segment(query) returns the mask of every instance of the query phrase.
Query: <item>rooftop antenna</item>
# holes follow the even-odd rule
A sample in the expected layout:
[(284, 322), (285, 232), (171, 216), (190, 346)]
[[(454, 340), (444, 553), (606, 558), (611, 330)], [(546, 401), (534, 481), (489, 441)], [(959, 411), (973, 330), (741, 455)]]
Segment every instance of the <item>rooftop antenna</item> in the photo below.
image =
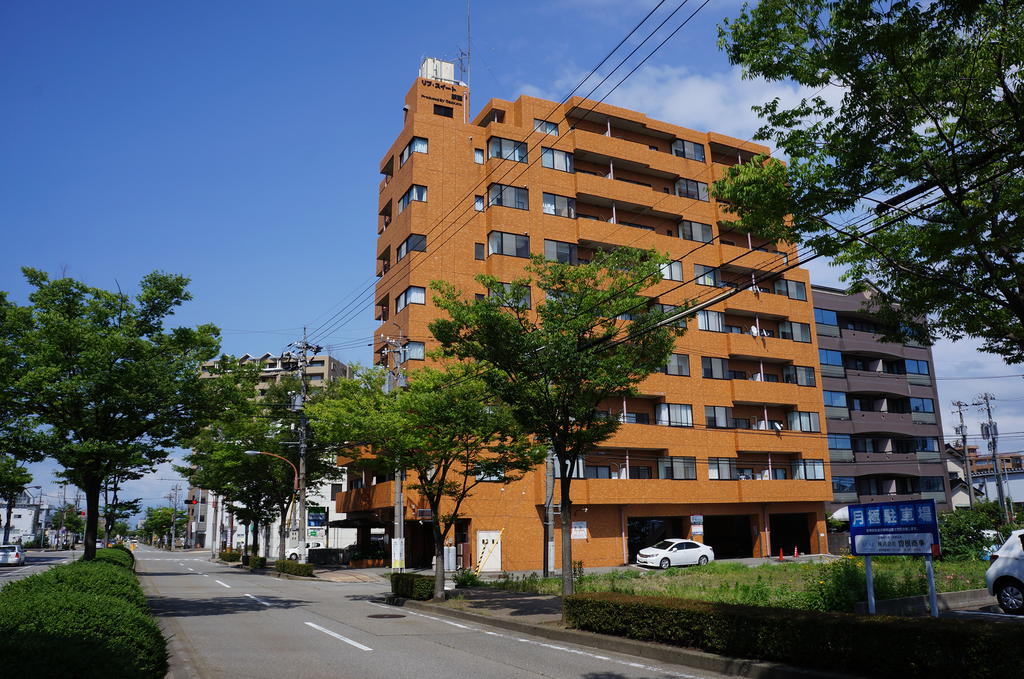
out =
[(467, 42), (465, 50), (459, 50), (459, 60), (460, 68), (467, 91), (466, 100), (463, 107), (464, 113), (464, 123), (468, 124), (469, 104), (469, 93), (471, 81), (471, 0), (467, 0), (466, 4), (467, 24)]

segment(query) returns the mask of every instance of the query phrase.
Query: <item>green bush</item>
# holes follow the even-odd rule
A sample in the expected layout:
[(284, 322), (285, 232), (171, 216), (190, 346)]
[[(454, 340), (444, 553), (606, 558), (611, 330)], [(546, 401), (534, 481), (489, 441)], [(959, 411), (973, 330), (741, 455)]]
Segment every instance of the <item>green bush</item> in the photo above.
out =
[(314, 577), (314, 564), (304, 564), (296, 561), (284, 559), (282, 560), (277, 560), (274, 565), (275, 569), (279, 572), (306, 577)]
[(239, 551), (231, 550), (230, 549), (219, 552), (219, 559), (226, 562), (236, 562), (240, 561), (242, 555)]
[(8, 584), (0, 593), (6, 602), (8, 597), (29, 595), (38, 593), (55, 595), (59, 598), (70, 592), (78, 592), (108, 596), (121, 600), (133, 606), (142, 612), (149, 613), (145, 597), (136, 577), (130, 570), (116, 564), (97, 560), (92, 562), (79, 561), (54, 568)]
[(483, 582), (477, 573), (471, 569), (464, 568), (460, 568), (455, 571), (453, 577), (456, 587), (476, 587), (481, 586)]
[(433, 598), (435, 578), (431, 576), (407, 573), (392, 573), (391, 578), (391, 585), (393, 594), (405, 598), (425, 601)]
[(242, 565), (251, 569), (264, 568), (266, 567), (266, 557), (262, 557), (253, 555), (242, 555), (241, 559)]
[(116, 548), (102, 548), (96, 550), (96, 561), (100, 561), (112, 563), (126, 568), (134, 570), (135, 560), (134, 555), (126, 549), (114, 547)]
[[(786, 663), (793, 665), (875, 677), (955, 677), (959, 679), (982, 679), (1017, 675), (1024, 664), (1024, 649), (1014, 624), (923, 618), (910, 619), (734, 605), (659, 597), (643, 597), (610, 593), (591, 593), (568, 596), (563, 608), (570, 627), (600, 633), (693, 648), (728, 656)], [(904, 652), (893, 652), (893, 643), (898, 643)]]

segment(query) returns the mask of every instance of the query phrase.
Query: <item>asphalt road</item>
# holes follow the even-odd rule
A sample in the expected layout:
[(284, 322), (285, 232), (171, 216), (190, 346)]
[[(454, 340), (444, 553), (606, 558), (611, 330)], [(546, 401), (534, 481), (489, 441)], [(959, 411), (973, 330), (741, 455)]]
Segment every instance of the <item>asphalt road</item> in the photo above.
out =
[(714, 679), (721, 675), (629, 656), (553, 642), (503, 630), (383, 605), (377, 601), (390, 589), (386, 583), (348, 583), (293, 581), (258, 575), (210, 562), (208, 553), (170, 553), (141, 547), (136, 553), (137, 569), (152, 607), (171, 639), (172, 679), (242, 678), (247, 679), (402, 679), (410, 677), (429, 679), (659, 679), (663, 678)]
[(82, 550), (74, 551), (66, 550), (53, 552), (38, 550), (29, 550), (26, 554), (26, 562), (24, 566), (0, 566), (0, 587), (11, 581), (18, 580), (33, 574), (47, 570), (53, 566), (69, 562), (81, 556)]

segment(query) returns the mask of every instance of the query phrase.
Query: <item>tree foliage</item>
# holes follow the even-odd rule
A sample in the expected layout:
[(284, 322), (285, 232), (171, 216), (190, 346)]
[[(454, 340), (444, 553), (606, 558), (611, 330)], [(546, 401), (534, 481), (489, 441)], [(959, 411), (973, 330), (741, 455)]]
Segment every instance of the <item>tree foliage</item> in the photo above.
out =
[(135, 471), (147, 471), (168, 457), (167, 449), (194, 432), (216, 405), (199, 380), (199, 365), (218, 352), (218, 330), (212, 326), (165, 328), (166, 318), (190, 297), (185, 277), (158, 272), (145, 275), (134, 298), (121, 292), (113, 293), (69, 278), (51, 279), (43, 272), (27, 268), (22, 271), (33, 288), (27, 305), (16, 310), (18, 349), (23, 368), (19, 371), (14, 388), (22, 407), (34, 417), (39, 449), (63, 466), (61, 476), (84, 490), (87, 513), (85, 560), (94, 558), (101, 486), (106, 479)]
[[(641, 294), (656, 287), (664, 259), (652, 252), (624, 248), (597, 254), (592, 262), (576, 266), (534, 258), (526, 271), (531, 275), (508, 286), (487, 275), (476, 278), (490, 293), (485, 299), (465, 300), (451, 283), (435, 282), (435, 303), (451, 317), (433, 321), (429, 327), (447, 356), (475, 362), (487, 387), (508, 407), (523, 429), (553, 451), (560, 473), (563, 592), (572, 593), (570, 521), (571, 515), (570, 484), (576, 464), (619, 429), (619, 420), (600, 413), (604, 401), (630, 396), (645, 377), (666, 364), (679, 328), (659, 326), (668, 313)], [(531, 284), (544, 292), (544, 299), (531, 307), (526, 297)], [(632, 321), (619, 320), (628, 313)]]
[(6, 519), (4, 523), (3, 539), (2, 544), (8, 544), (10, 537), (10, 533), (12, 513), (18, 497), (32, 481), (32, 475), (11, 456), (0, 454), (0, 502), (6, 505)]
[[(176, 537), (184, 535), (188, 519), (186, 512), (168, 507), (146, 507), (145, 517), (141, 525), (142, 533), (147, 537), (156, 536), (157, 540), (162, 540), (170, 545), (172, 534)], [(173, 518), (174, 530), (172, 531), (172, 516)]]
[(489, 392), (473, 366), (453, 364), (441, 370), (426, 367), (412, 374), (408, 388), (383, 394), (381, 370), (369, 370), (346, 383), (336, 382), (327, 399), (311, 407), (312, 423), (319, 436), (371, 459), (377, 466), (392, 472), (413, 471), (407, 488), (419, 492), (431, 510), (435, 558), (434, 598), (443, 598), (445, 578), (443, 547), (460, 514), (461, 505), (481, 482), (508, 483), (518, 479), (544, 459), (544, 449), (533, 444), (514, 419), (509, 409)]
[[(985, 349), (1014, 362), (1024, 361), (1024, 230), (1020, 222), (1024, 197), (1024, 107), (1021, 87), (1024, 62), (1024, 4), (1018, 2), (864, 2), (860, 0), (763, 0), (720, 27), (720, 41), (732, 63), (743, 67), (747, 77), (792, 81), (815, 92), (788, 109), (777, 99), (754, 108), (765, 123), (755, 138), (776, 144), (790, 159), (788, 166), (762, 158), (730, 168), (727, 177), (715, 184), (715, 195), (731, 204), (744, 228), (774, 240), (802, 241), (850, 268), (845, 278), (873, 291), (872, 308), (888, 323), (890, 339), (976, 336)], [(875, 207), (871, 200), (891, 198), (895, 206), (877, 218), (886, 225), (868, 237), (823, 219)]]

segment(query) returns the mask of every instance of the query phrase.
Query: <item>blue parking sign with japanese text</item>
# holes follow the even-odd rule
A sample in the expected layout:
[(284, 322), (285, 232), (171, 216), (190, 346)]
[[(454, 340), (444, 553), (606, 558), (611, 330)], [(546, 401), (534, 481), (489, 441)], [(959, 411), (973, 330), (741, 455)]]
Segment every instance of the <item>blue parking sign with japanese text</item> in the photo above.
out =
[(851, 553), (858, 556), (897, 555), (939, 555), (940, 544), (934, 500), (907, 500), (909, 501), (853, 505), (849, 505)]

